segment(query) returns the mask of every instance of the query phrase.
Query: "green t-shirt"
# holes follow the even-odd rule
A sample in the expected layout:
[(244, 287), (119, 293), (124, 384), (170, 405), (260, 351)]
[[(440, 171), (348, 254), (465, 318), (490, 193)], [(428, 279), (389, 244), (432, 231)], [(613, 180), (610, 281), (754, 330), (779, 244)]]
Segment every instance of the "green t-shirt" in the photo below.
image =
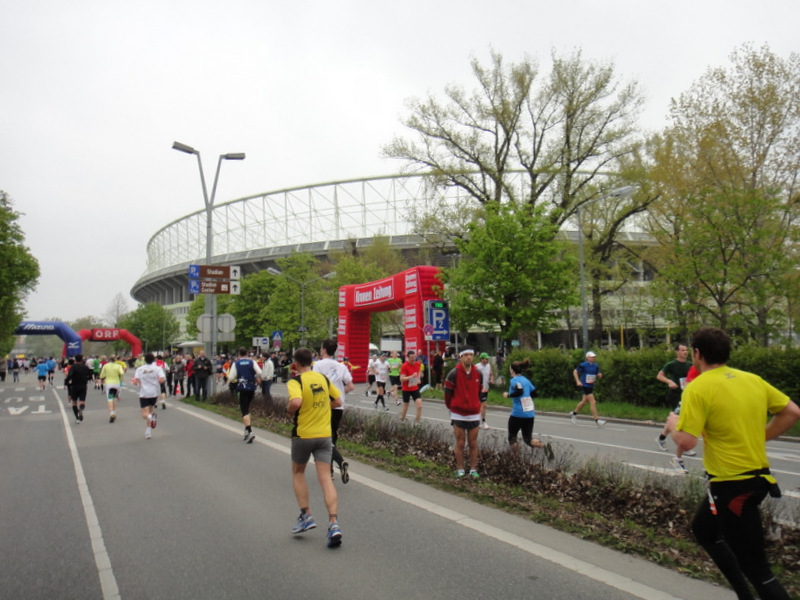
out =
[(403, 361), (398, 357), (393, 358), (388, 358), (387, 362), (389, 365), (390, 370), (389, 375), (392, 376), (400, 376), (400, 369), (402, 365)]

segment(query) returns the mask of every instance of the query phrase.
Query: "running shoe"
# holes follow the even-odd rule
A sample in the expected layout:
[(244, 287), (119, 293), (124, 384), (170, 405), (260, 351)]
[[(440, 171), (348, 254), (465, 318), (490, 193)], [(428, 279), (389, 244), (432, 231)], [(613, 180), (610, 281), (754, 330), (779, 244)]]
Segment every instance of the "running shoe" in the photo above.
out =
[(341, 479), (343, 484), (347, 484), (350, 479), (348, 470), (349, 466), (348, 461), (343, 461), (340, 467)]
[(596, 419), (596, 422), (597, 426), (602, 426), (606, 424), (606, 420), (602, 419)]
[(368, 397), (370, 395), (369, 390), (366, 390), (365, 392), (365, 396)]
[(387, 406), (384, 410), (385, 412), (389, 412), (389, 408)]
[(462, 469), (458, 469), (456, 474), (456, 478), (460, 478), (464, 477), (465, 473), (466, 472)]
[(150, 417), (149, 424), (150, 429), (155, 429), (157, 425), (157, 413), (153, 412)]
[(109, 419), (109, 423), (114, 423), (116, 419), (116, 415), (113, 413), (111, 413)]
[(252, 444), (256, 436), (251, 432), (245, 440), (245, 443), (248, 444)]
[(151, 439), (152, 435), (152, 431), (150, 427), (147, 427), (145, 433), (145, 439)]
[(577, 424), (577, 415), (573, 412), (571, 412), (570, 415), (571, 421), (573, 424)]
[(676, 456), (671, 458), (670, 463), (671, 467), (676, 471), (686, 474), (688, 471), (685, 466), (683, 461)]
[(478, 479), (479, 477), (477, 470), (471, 469), (469, 475), (474, 479)]
[(299, 534), (312, 529), (316, 528), (317, 526), (311, 514), (307, 513), (300, 515), (295, 523), (292, 527), (292, 534)]
[(342, 534), (340, 526), (336, 523), (331, 523), (328, 528), (328, 542), (327, 546), (330, 548), (334, 548), (340, 546), (342, 542)]
[(400, 398), (399, 400), (398, 398), (396, 401), (396, 406), (400, 406), (401, 402)]
[(545, 444), (543, 448), (548, 461), (552, 461), (554, 458), (554, 454), (551, 443), (549, 443), (549, 442)]
[(486, 421), (483, 421), (482, 426), (483, 429), (486, 430), (490, 429), (490, 427)]
[(81, 409), (78, 413), (78, 418), (81, 423), (84, 419), (83, 411)]
[(243, 441), (247, 442), (248, 439), (250, 435), (250, 431), (246, 430), (245, 429), (243, 437)]
[(696, 456), (696, 454), (697, 454), (695, 450), (688, 450), (683, 452), (683, 454), (687, 456)]
[(658, 436), (655, 440), (660, 450), (667, 452), (667, 448), (665, 439), (663, 440), (659, 437)]
[(162, 401), (162, 410), (166, 410), (167, 408), (165, 401)]

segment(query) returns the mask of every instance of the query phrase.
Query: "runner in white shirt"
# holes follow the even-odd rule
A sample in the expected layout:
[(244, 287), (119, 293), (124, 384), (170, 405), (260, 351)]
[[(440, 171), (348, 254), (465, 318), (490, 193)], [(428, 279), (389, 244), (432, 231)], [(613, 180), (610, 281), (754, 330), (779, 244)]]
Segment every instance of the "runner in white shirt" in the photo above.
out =
[(377, 361), (377, 357), (370, 355), (367, 365), (367, 374), (368, 386), (365, 392), (365, 396), (369, 396), (373, 386), (375, 382), (375, 372), (374, 368)]
[(389, 411), (385, 403), (386, 385), (389, 378), (390, 365), (386, 360), (386, 355), (382, 353), (374, 364), (375, 376), (378, 394), (375, 403), (375, 407), (377, 410), (379, 401), (383, 405), (384, 411)]
[(331, 384), (335, 385), (341, 393), (341, 406), (333, 409), (331, 414), (332, 446), (331, 476), (333, 477), (333, 464), (336, 463), (340, 469), (342, 483), (345, 484), (349, 481), (348, 464), (343, 458), (336, 446), (338, 438), (338, 428), (342, 418), (346, 394), (354, 389), (351, 373), (347, 367), (333, 358), (336, 354), (337, 344), (335, 340), (327, 339), (322, 342), (320, 353), (323, 358), (316, 361), (313, 366), (313, 370), (326, 376)]
[(165, 383), (166, 379), (164, 370), (154, 364), (155, 358), (152, 353), (145, 354), (145, 364), (137, 368), (131, 383), (139, 386), (139, 392), (141, 412), (142, 418), (146, 421), (147, 425), (145, 432), (145, 438), (149, 440), (152, 436), (152, 429), (156, 427), (156, 419), (155, 406), (161, 391), (161, 386)]

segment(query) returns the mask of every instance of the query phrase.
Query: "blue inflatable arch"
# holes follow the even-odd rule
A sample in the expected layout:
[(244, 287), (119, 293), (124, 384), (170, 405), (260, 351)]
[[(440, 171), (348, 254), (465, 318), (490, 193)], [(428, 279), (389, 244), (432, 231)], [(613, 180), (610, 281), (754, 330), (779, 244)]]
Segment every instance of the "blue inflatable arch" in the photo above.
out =
[(13, 335), (56, 335), (64, 341), (65, 345), (65, 353), (67, 357), (72, 357), (80, 353), (82, 348), (82, 341), (79, 335), (65, 323), (58, 321), (34, 322), (36, 321), (24, 321), (19, 324)]

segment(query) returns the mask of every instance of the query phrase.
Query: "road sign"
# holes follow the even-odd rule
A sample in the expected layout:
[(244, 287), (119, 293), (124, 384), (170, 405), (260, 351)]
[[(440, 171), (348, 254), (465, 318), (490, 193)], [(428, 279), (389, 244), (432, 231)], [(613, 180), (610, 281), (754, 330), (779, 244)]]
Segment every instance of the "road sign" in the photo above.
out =
[(430, 334), (423, 330), (426, 340), (435, 341), (449, 341), (450, 337), (449, 322), (449, 307), (446, 301), (431, 300), (426, 302), (425, 317), (426, 325), (431, 326), (432, 330)]
[(268, 348), (270, 344), (270, 337), (252, 337), (252, 346), (264, 348)]
[(190, 279), (205, 279), (240, 280), (241, 270), (240, 266), (218, 266), (196, 265), (190, 265), (188, 274)]
[(219, 331), (225, 333), (229, 333), (234, 331), (236, 325), (236, 321), (232, 314), (224, 313), (217, 316), (217, 326)]
[[(236, 282), (217, 280), (189, 280), (189, 294), (227, 294), (240, 293), (240, 285)], [(233, 290), (234, 283), (236, 288), (236, 293)]]

